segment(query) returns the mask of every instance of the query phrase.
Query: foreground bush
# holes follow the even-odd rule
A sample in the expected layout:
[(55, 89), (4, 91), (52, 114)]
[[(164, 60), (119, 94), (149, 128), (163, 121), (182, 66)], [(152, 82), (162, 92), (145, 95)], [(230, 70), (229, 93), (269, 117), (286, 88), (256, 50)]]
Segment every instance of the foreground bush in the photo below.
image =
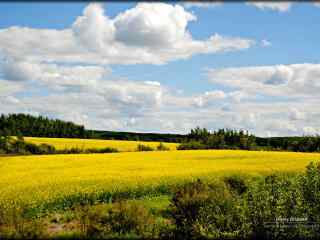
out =
[(173, 197), (170, 212), (176, 226), (175, 233), (175, 237), (180, 239), (189, 238), (204, 238), (202, 237), (219, 239), (224, 238), (233, 238), (246, 235), (247, 229), (243, 208), (241, 206), (241, 201), (229, 191), (229, 189), (222, 183), (217, 183), (209, 185), (205, 184), (198, 180), (197, 182), (191, 183), (184, 186), (175, 193)]
[(241, 195), (248, 191), (248, 187), (243, 177), (242, 177), (238, 175), (230, 175), (232, 176), (227, 176), (223, 179), (225, 183), (226, 183), (230, 190), (240, 195)]
[(170, 214), (175, 224), (174, 237), (180, 239), (188, 238), (239, 239), (320, 239), (320, 165), (316, 165), (312, 163), (307, 168), (306, 173), (294, 176), (290, 175), (276, 174), (256, 179), (248, 184), (239, 176), (230, 176), (223, 179), (224, 183), (218, 183), (210, 184), (199, 181), (187, 184), (177, 190), (174, 195), (171, 201)]
[(311, 236), (317, 236), (317, 238), (320, 238), (320, 181), (320, 161), (318, 164), (310, 163), (307, 167), (306, 174), (302, 174), (299, 180), (300, 191), (302, 195), (302, 202), (303, 210), (308, 218), (308, 221), (318, 224), (318, 228), (310, 228), (308, 229)]
[(43, 239), (45, 236), (43, 223), (37, 218), (26, 218), (24, 212), (24, 208), (21, 207), (11, 206), (7, 208), (0, 206), (0, 239)]
[(273, 239), (277, 239), (281, 238), (286, 239), (316, 239), (320, 238), (320, 230), (319, 226), (320, 214), (320, 167), (312, 163), (307, 166), (306, 173), (296, 177), (292, 177), (279, 175), (272, 175), (265, 178), (264, 181), (257, 182), (252, 184), (247, 195), (247, 208), (248, 220), (251, 225), (252, 233), (253, 237), (260, 239), (266, 238)]
[(94, 211), (84, 213), (88, 217), (86, 223), (86, 235), (95, 238), (102, 238), (126, 236), (137, 237), (137, 236), (150, 237), (153, 235), (154, 221), (153, 217), (147, 209), (142, 206), (135, 203), (131, 203), (122, 201), (112, 204), (108, 210), (102, 210), (98, 208)]
[(263, 181), (257, 183), (253, 183), (248, 192), (246, 197), (247, 205), (247, 219), (251, 226), (252, 236), (257, 239), (277, 239), (281, 238), (286, 239), (295, 239), (303, 235), (304, 235), (303, 222), (294, 222), (291, 228), (286, 226), (288, 219), (305, 218), (304, 209), (301, 199), (301, 194), (296, 179), (292, 179), (285, 177), (274, 175), (266, 177)]

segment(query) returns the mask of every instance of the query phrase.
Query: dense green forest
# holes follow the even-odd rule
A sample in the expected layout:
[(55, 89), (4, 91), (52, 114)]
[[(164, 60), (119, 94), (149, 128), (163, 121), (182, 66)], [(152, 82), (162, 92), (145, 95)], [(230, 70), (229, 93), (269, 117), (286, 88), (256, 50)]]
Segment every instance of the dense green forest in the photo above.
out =
[(72, 138), (112, 139), (117, 140), (133, 140), (148, 141), (173, 142), (182, 143), (179, 148), (180, 150), (187, 149), (235, 149), (258, 150), (277, 150), (307, 152), (320, 152), (320, 136), (272, 137), (266, 138), (254, 136), (246, 131), (240, 130), (221, 129), (212, 132), (204, 128), (198, 127), (192, 130), (188, 135), (176, 134), (144, 133), (126, 132), (104, 131), (96, 130), (87, 130), (84, 126), (56, 119), (50, 119), (46, 117), (38, 116), (34, 116), (27, 114), (12, 114), (6, 115), (2, 114), (0, 117), (0, 136), (22, 136), (45, 137)]
[(71, 122), (62, 121), (57, 119), (51, 119), (44, 117), (40, 116), (36, 117), (28, 114), (15, 114), (3, 115), (3, 113), (0, 117), (0, 134), (18, 136), (50, 137), (81, 138), (86, 138), (90, 137), (90, 131), (85, 130), (84, 126), (77, 125)]
[(240, 130), (241, 131), (226, 129), (221, 129), (217, 131), (210, 132), (205, 128), (200, 128), (198, 127), (192, 130), (187, 136), (187, 140), (181, 144), (178, 148), (181, 150), (192, 149), (233, 149), (256, 150), (271, 150), (284, 151), (307, 152), (320, 152), (320, 136), (312, 136), (290, 137), (273, 137), (267, 138), (257, 137), (251, 134), (246, 131)]
[(46, 117), (38, 116), (38, 117), (27, 114), (12, 114), (6, 115), (2, 114), (0, 117), (0, 134), (19, 136), (47, 137), (68, 138), (80, 138), (103, 139), (120, 140), (149, 141), (172, 142), (181, 142), (185, 139), (185, 135), (173, 134), (142, 133), (126, 132), (105, 131), (95, 130), (88, 130), (83, 126), (68, 122), (56, 119), (50, 119)]
[(173, 142), (178, 143), (182, 142), (186, 140), (186, 136), (181, 134), (167, 134), (151, 133), (147, 133), (125, 132), (106, 131), (96, 130), (91, 130), (90, 133), (92, 138), (103, 139), (124, 140), (143, 141), (147, 141), (168, 142)]

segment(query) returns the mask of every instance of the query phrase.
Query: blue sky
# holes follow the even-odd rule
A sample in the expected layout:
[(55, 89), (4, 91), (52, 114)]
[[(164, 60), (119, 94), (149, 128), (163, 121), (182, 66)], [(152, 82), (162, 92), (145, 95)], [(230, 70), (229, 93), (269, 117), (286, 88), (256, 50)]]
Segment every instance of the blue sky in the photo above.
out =
[[(320, 132), (319, 121), (320, 111), (315, 109), (320, 100), (317, 93), (320, 88), (320, 84), (317, 79), (320, 75), (319, 50), (320, 35), (319, 31), (320, 7), (312, 3), (227, 3), (212, 5), (183, 2), (179, 3), (141, 4), (129, 2), (94, 4), (80, 3), (0, 3), (0, 55), (3, 62), (0, 72), (0, 112), (23, 112), (46, 115), (74, 121), (96, 129), (154, 132), (175, 132), (184, 133), (198, 125), (213, 129), (223, 127), (248, 129), (259, 135), (290, 135), (313, 134)], [(210, 42), (212, 35), (217, 37)]]

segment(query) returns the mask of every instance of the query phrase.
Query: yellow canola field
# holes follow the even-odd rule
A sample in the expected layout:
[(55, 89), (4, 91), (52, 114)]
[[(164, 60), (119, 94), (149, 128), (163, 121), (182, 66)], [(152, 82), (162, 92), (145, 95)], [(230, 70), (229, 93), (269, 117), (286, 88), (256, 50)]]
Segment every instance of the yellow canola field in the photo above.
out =
[[(31, 137), (24, 137), (25, 141), (39, 145), (42, 144), (46, 144), (53, 145), (56, 149), (60, 150), (67, 149), (74, 147), (85, 149), (93, 148), (100, 149), (108, 147), (115, 148), (122, 152), (135, 151), (138, 144), (141, 144), (149, 146), (155, 149), (159, 144), (159, 142), (151, 142), (135, 141), (113, 140), (86, 139), (61, 138), (53, 138)], [(170, 150), (176, 150), (178, 143), (163, 143), (165, 146), (170, 148)]]
[(118, 190), (122, 191), (129, 188), (134, 188), (138, 186), (158, 186), (162, 183), (172, 183), (197, 177), (215, 177), (231, 173), (264, 174), (277, 171), (284, 172), (292, 172), (303, 171), (309, 162), (320, 160), (320, 154), (310, 153), (269, 152), (222, 150), (191, 150), (189, 151), (143, 152), (134, 152), (97, 154), (22, 156), (0, 157), (0, 204), (8, 203), (10, 199), (27, 203), (36, 206), (40, 203), (53, 201), (54, 199), (77, 193), (87, 193), (112, 192)]

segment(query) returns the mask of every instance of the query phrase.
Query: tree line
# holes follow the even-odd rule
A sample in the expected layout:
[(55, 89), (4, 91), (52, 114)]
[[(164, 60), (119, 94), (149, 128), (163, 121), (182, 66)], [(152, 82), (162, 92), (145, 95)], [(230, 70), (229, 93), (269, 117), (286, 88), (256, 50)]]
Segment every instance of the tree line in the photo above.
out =
[(78, 125), (71, 122), (68, 122), (57, 119), (50, 119), (46, 117), (40, 116), (34, 116), (27, 114), (12, 114), (6, 115), (2, 114), (0, 117), (0, 134), (10, 136), (22, 136), (45, 137), (70, 138), (86, 138), (90, 137), (90, 131), (85, 130), (84, 126)]
[(49, 137), (64, 138), (82, 138), (97, 139), (120, 140), (145, 141), (172, 142), (181, 142), (185, 139), (185, 135), (177, 134), (169, 134), (147, 133), (123, 132), (92, 130), (85, 129), (85, 127), (71, 122), (64, 121), (57, 119), (51, 119), (41, 116), (33, 116), (29, 114), (24, 114), (20, 113), (16, 114), (0, 115), (0, 135), (15, 136)]
[(257, 137), (247, 131), (241, 130), (224, 129), (220, 129), (216, 131), (211, 132), (204, 128), (197, 127), (197, 128), (191, 130), (186, 139), (178, 148), (179, 150), (196, 149), (232, 149), (255, 150), (269, 150), (284, 151), (307, 152), (320, 152), (320, 136), (312, 136), (290, 137), (271, 137), (267, 138)]
[(5, 115), (3, 113), (0, 117), (0, 136), (22, 136), (45, 137), (70, 138), (82, 138), (120, 140), (147, 141), (172, 142), (181, 143), (178, 149), (234, 149), (257, 150), (270, 150), (287, 151), (310, 152), (320, 152), (320, 136), (277, 137), (258, 137), (244, 130), (220, 129), (212, 132), (204, 128), (196, 127), (195, 129), (191, 129), (190, 133), (185, 135), (181, 134), (140, 133), (130, 132), (103, 131), (99, 130), (87, 130), (84, 126), (69, 122), (56, 119), (51, 119), (41, 116), (33, 116), (29, 114), (18, 114), (11, 114)]

